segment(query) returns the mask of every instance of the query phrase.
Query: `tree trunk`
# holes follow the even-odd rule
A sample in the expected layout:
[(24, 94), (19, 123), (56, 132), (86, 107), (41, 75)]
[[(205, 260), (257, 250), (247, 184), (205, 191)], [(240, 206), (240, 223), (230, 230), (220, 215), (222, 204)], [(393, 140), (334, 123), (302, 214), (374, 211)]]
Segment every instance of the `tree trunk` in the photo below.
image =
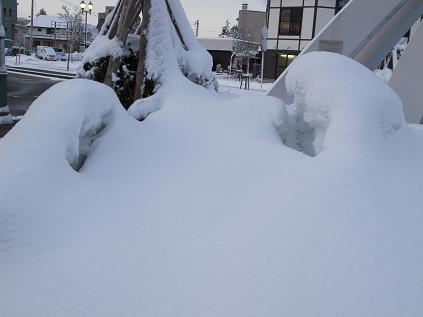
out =
[(143, 17), (141, 27), (139, 31), (140, 33), (140, 39), (139, 56), (137, 72), (136, 79), (136, 83), (134, 95), (134, 101), (139, 99), (143, 97), (145, 88), (146, 70), (147, 45), (148, 35), (149, 30), (150, 18), (151, 0), (143, 0)]
[[(137, 1), (135, 0), (123, 0), (122, 9), (119, 19), (118, 28), (117, 26), (116, 36), (119, 42), (121, 42), (123, 47), (125, 47), (130, 28), (131, 28), (131, 23), (136, 12), (139, 12), (139, 8), (135, 8)], [(121, 61), (122, 57), (120, 56), (118, 57), (111, 57), (108, 66), (105, 79), (105, 84), (111, 87), (114, 85), (113, 78), (113, 74), (116, 74), (120, 66)]]

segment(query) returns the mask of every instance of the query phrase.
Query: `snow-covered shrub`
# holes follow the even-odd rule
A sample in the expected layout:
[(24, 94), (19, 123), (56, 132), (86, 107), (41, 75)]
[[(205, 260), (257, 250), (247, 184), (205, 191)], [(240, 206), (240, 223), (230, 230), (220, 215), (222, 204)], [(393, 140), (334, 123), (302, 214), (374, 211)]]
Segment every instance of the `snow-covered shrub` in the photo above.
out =
[[(138, 47), (135, 46), (139, 43), (139, 36), (132, 35), (128, 38), (127, 45), (127, 49), (122, 50), (122, 52), (119, 68), (113, 79), (114, 84), (113, 88), (118, 96), (120, 101), (127, 110), (133, 102), (133, 98), (136, 74), (138, 63)], [(78, 77), (89, 79), (99, 82), (104, 83), (110, 59), (116, 53), (121, 54), (119, 49), (116, 46), (116, 41), (112, 40), (107, 40), (104, 36), (98, 40), (103, 44), (92, 43), (95, 44), (87, 50), (80, 68), (78, 71)]]
[(44, 164), (49, 161), (52, 171), (66, 162), (76, 171), (81, 168), (91, 149), (91, 145), (99, 136), (102, 130), (106, 128), (111, 121), (113, 113), (119, 104), (119, 100), (110, 88), (92, 81), (81, 79), (75, 79), (63, 82), (53, 86), (39, 97), (31, 106), (22, 119), (3, 141), (3, 146), (10, 144), (16, 144), (15, 151), (11, 154), (16, 156), (15, 161), (26, 159), (40, 161), (36, 164)]
[[(128, 5), (135, 5), (133, 0), (120, 0), (115, 8), (108, 16), (100, 34), (85, 52), (81, 68), (78, 72), (79, 77), (91, 79), (105, 83), (114, 88), (125, 108), (129, 107), (135, 99), (148, 97), (157, 92), (169, 76), (174, 78), (180, 73), (194, 83), (209, 89), (218, 90), (218, 85), (212, 70), (212, 58), (205, 48), (201, 46), (194, 35), (181, 4), (178, 0), (171, 1), (161, 0), (151, 0), (144, 2), (147, 8), (143, 14), (143, 22), (134, 34), (127, 34), (129, 29), (117, 27), (119, 35), (116, 32), (116, 25), (124, 22), (132, 12), (125, 11)], [(135, 9), (141, 11), (141, 2), (136, 2)], [(140, 65), (145, 65), (145, 69)]]

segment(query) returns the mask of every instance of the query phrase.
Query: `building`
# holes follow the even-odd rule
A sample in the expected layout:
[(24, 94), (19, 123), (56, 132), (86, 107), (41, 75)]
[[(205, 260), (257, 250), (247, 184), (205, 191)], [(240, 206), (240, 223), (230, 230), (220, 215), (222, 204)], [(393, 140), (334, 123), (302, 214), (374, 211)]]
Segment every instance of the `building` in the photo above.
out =
[(268, 79), (274, 79), (278, 77), (298, 55), (335, 15), (349, 0), (268, 0), (267, 9), (268, 28), (269, 32), (267, 44), (267, 50), (265, 54), (264, 77)]
[(29, 23), (29, 19), (22, 17), (18, 17), (15, 26), (15, 45), (22, 48), (29, 49), (29, 42), (26, 37), (27, 31), (27, 24)]
[(2, 20), (5, 31), (5, 46), (6, 48), (10, 48), (14, 45), (15, 37), (15, 25), (17, 21), (17, 1), (15, 0), (3, 0), (3, 8), (1, 8), (2, 12)]
[(99, 33), (104, 23), (107, 16), (113, 11), (114, 7), (115, 6), (105, 6), (105, 11), (100, 13), (98, 13), (98, 20), (97, 29)]
[(234, 39), (230, 38), (226, 38), (222, 37), (223, 38), (200, 38), (198, 39), (201, 45), (209, 52), (213, 59), (213, 70), (215, 70), (217, 65), (221, 65), (224, 69), (228, 69), (229, 66), (234, 44)]
[(231, 58), (233, 63), (236, 58), (239, 64), (246, 70), (247, 64), (248, 57), (236, 56), (236, 53), (239, 47), (243, 50), (242, 55), (245, 55), (249, 53), (250, 57), (249, 63), (251, 64), (255, 62), (255, 54), (259, 48), (259, 43), (249, 42), (244, 40), (236, 39), (228, 37), (219, 37), (215, 38), (200, 38), (198, 39), (201, 45), (209, 52), (213, 59), (213, 70), (216, 70), (217, 65), (221, 65), (224, 70), (228, 70), (231, 64)]
[[(61, 17), (57, 16), (43, 15), (39, 15), (34, 17), (33, 24), (33, 48), (36, 48), (38, 46), (48, 46), (63, 50), (67, 49), (67, 36), (66, 32), (67, 26), (66, 20)], [(29, 21), (26, 26), (26, 38), (29, 43), (31, 23)]]
[[(33, 48), (40, 46), (49, 46), (59, 50), (67, 51), (69, 44), (71, 38), (72, 40), (74, 49), (79, 50), (81, 45), (84, 43), (84, 27), (83, 23), (68, 23), (66, 19), (59, 16), (39, 15), (34, 17), (33, 26)], [(87, 25), (88, 45), (97, 34), (96, 26)], [(26, 35), (25, 35), (27, 43), (29, 43), (31, 23), (29, 22), (26, 26)]]
[(239, 11), (238, 24), (238, 30), (241, 35), (247, 39), (252, 42), (261, 43), (261, 29), (265, 26), (266, 22), (266, 12), (248, 10), (248, 4), (242, 4), (242, 10)]

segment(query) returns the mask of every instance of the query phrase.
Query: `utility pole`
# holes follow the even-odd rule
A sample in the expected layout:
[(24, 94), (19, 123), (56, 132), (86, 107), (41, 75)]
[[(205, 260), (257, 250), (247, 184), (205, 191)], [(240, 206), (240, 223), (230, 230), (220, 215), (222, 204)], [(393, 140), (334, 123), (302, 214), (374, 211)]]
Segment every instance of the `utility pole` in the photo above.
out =
[(34, 9), (34, 0), (31, 0), (31, 19), (30, 36), (30, 50), (32, 54), (33, 48), (33, 31)]
[(199, 21), (198, 19), (195, 23), (196, 27), (196, 36), (198, 39), (199, 33)]
[(84, 49), (87, 49), (87, 21), (88, 11), (85, 11), (85, 34), (84, 45)]
[(69, 41), (70, 35), (71, 35), (69, 29), (69, 22), (67, 22), (66, 25), (66, 32), (67, 46), (68, 50), (67, 67), (67, 71), (69, 71), (69, 67), (71, 52), (71, 41)]
[(56, 44), (57, 40), (57, 22), (54, 22), (54, 48), (58, 47), (57, 46)]
[(7, 123), (12, 123), (13, 121), (10, 115), (9, 108), (7, 104), (7, 71), (5, 61), (5, 30), (2, 23), (3, 21), (3, 5), (2, 0), (0, 0), (0, 124)]

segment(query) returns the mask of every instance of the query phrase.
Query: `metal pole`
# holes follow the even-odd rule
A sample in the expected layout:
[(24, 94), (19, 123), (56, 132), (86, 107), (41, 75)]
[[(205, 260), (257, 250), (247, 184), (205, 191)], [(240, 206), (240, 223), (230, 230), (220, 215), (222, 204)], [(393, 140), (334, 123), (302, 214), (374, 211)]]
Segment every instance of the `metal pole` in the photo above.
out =
[(57, 31), (57, 22), (54, 22), (54, 48), (56, 48), (57, 44), (56, 45), (57, 39), (57, 33), (56, 35)]
[(34, 9), (34, 0), (32, 0), (31, 3), (31, 19), (30, 36), (30, 49), (32, 55), (33, 49), (33, 31)]
[(264, 74), (264, 62), (265, 54), (264, 50), (262, 50), (262, 54), (261, 67), (261, 76), (260, 89), (263, 90), (263, 86)]
[(66, 37), (68, 49), (68, 53), (67, 66), (67, 71), (69, 71), (69, 65), (71, 53), (71, 51), (69, 37), (70, 37), (69, 34), (69, 24), (67, 21), (66, 28)]
[(85, 11), (85, 43), (84, 47), (86, 50), (87, 46), (87, 19), (88, 11)]
[(198, 39), (199, 33), (199, 20), (197, 20), (196, 23), (196, 36)]
[(13, 122), (10, 113), (9, 108), (7, 104), (7, 71), (5, 61), (5, 30), (2, 23), (3, 7), (2, 0), (0, 0), (0, 124), (5, 123), (9, 123)]

